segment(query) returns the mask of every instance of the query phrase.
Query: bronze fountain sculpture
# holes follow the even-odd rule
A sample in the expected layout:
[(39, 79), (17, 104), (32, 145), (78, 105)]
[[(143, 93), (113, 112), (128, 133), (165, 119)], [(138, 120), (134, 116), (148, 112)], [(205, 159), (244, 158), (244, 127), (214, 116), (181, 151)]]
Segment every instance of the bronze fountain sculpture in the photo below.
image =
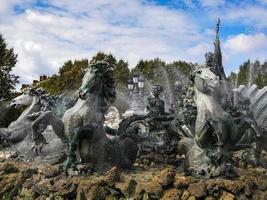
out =
[[(176, 161), (176, 154), (184, 155), (184, 170), (198, 176), (214, 176), (224, 174), (222, 166), (232, 163), (232, 153), (236, 150), (247, 148), (251, 148), (252, 144), (256, 143), (255, 158), (255, 164), (260, 164), (262, 150), (267, 150), (267, 140), (266, 131), (254, 118), (249, 107), (250, 103), (249, 99), (241, 98), (239, 104), (234, 105), (232, 98), (232, 88), (227, 79), (223, 68), (219, 37), (219, 21), (218, 21), (214, 45), (215, 49), (214, 53), (207, 53), (205, 65), (194, 68), (189, 78), (189, 82), (180, 112), (165, 112), (164, 101), (159, 97), (163, 89), (159, 84), (153, 88), (152, 95), (148, 97), (146, 106), (148, 113), (144, 115), (135, 115), (121, 121), (117, 130), (104, 126), (104, 114), (116, 97), (115, 83), (113, 77), (113, 66), (105, 61), (99, 61), (91, 64), (83, 78), (79, 93), (79, 100), (65, 112), (62, 118), (58, 117), (51, 107), (53, 107), (53, 100), (47, 97), (43, 90), (31, 90), (13, 100), (11, 104), (16, 105), (23, 104), (29, 106), (20, 117), (7, 128), (0, 128), (0, 136), (15, 144), (32, 138), (33, 150), (37, 153), (42, 154), (42, 149), (52, 142), (45, 139), (43, 133), (50, 124), (54, 132), (60, 140), (62, 149), (67, 146), (67, 158), (65, 164), (65, 172), (68, 173), (68, 168), (75, 168), (79, 157), (82, 162), (90, 162), (96, 170), (102, 171), (111, 166), (117, 166), (121, 168), (131, 168), (134, 162), (141, 162), (146, 165), (145, 160), (152, 156), (152, 160), (159, 163), (179, 165)], [(113, 135), (112, 139), (106, 134)]]

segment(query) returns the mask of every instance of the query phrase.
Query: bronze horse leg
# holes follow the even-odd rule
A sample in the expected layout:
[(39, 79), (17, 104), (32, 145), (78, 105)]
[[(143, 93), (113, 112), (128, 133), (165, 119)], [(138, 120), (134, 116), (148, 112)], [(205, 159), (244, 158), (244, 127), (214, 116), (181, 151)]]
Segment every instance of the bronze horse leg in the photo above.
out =
[(67, 170), (72, 167), (72, 168), (76, 169), (77, 159), (76, 155), (76, 151), (78, 146), (78, 144), (81, 138), (91, 139), (93, 136), (93, 132), (94, 134), (97, 125), (95, 124), (91, 124), (89, 125), (85, 125), (87, 126), (77, 128), (74, 132), (74, 135), (73, 135), (68, 147), (67, 158), (67, 160), (64, 166), (64, 170), (66, 175), (68, 175), (68, 174)]
[(48, 125), (51, 125), (56, 135), (60, 138), (63, 143), (65, 143), (68, 141), (67, 140), (64, 133), (64, 126), (63, 122), (50, 111), (47, 111), (43, 113), (32, 123), (32, 137), (33, 147), (32, 149), (37, 153), (42, 150), (43, 145), (47, 144), (49, 142), (47, 142), (42, 134), (44, 132)]

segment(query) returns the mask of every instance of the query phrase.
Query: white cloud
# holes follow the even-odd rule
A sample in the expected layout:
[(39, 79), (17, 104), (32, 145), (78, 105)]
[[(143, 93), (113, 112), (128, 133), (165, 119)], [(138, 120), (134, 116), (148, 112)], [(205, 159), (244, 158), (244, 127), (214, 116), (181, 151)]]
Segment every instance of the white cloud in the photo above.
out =
[(267, 0), (258, 0), (258, 2), (263, 4), (267, 4)]
[(204, 61), (204, 57), (205, 53), (206, 53), (213, 50), (212, 43), (208, 44), (209, 43), (202, 43), (198, 44), (186, 50), (186, 52), (191, 58), (195, 58), (192, 60), (195, 60), (201, 63), (202, 62)]
[(223, 10), (221, 13), (221, 14), (224, 18), (225, 19), (230, 21), (234, 21), (238, 23), (244, 23), (251, 26), (252, 27), (256, 30), (258, 29), (267, 28), (267, 21), (265, 20), (267, 17), (267, 10), (265, 7), (256, 5), (244, 5), (246, 6), (235, 7)]
[[(167, 7), (150, 4), (145, 4), (138, 0), (127, 1), (123, 0), (101, 0), (95, 1), (87, 0), (79, 1), (67, 0), (61, 1), (55, 0), (45, 1), (53, 6), (49, 7), (37, 8), (33, 5), (34, 0), (10, 0), (4, 7), (0, 2), (0, 10), (6, 10), (0, 13), (0, 29), (7, 41), (17, 52), (19, 61), (15, 71), (21, 78), (21, 82), (29, 82), (43, 73), (53, 74), (57, 72), (59, 67), (66, 61), (70, 59), (89, 58), (99, 51), (111, 52), (118, 58), (126, 59), (132, 68), (139, 59), (159, 57), (167, 61), (178, 60), (185, 60), (193, 62), (203, 62), (205, 52), (213, 50), (214, 27), (213, 22), (215, 9), (216, 17), (221, 14), (223, 21), (232, 22), (243, 20), (247, 23), (253, 23), (258, 27), (267, 27), (265, 9), (259, 7), (245, 10), (230, 7), (217, 13), (217, 7), (222, 7), (226, 4), (224, 0), (215, 1), (207, 0), (202, 0), (201, 5), (209, 10), (204, 16), (194, 15), (181, 9), (171, 9)], [(250, 52), (261, 48), (258, 52), (261, 56), (266, 50), (264, 44), (266, 35), (257, 35), (241, 35), (233, 36), (222, 42), (223, 46), (223, 59), (226, 66), (233, 66), (233, 60), (238, 60), (236, 57), (238, 53), (249, 55)], [(15, 4), (24, 7), (25, 11), (15, 14), (12, 8)], [(183, 0), (196, 9), (193, 1)], [(248, 42), (239, 45), (240, 38)]]
[(202, 6), (207, 7), (214, 7), (221, 6), (225, 4), (225, 0), (199, 0), (199, 2), (200, 2)]
[(0, 0), (0, 13), (5, 14), (11, 11), (13, 7), (13, 5), (19, 2), (19, 0), (7, 0), (9, 1), (4, 0)]
[(53, 23), (53, 17), (50, 15), (38, 13), (28, 9), (28, 10), (25, 11), (26, 15), (26, 18), (29, 22), (39, 24), (48, 25)]
[(0, 23), (0, 27), (8, 43), (14, 47), (19, 56), (19, 61), (15, 71), (21, 78), (21, 82), (30, 82), (33, 77), (37, 77), (42, 73), (56, 73), (59, 66), (69, 59), (89, 58), (99, 51), (104, 51), (113, 53), (116, 57), (128, 60), (131, 68), (135, 65), (139, 59), (159, 57), (168, 61), (176, 59), (184, 59), (189, 57), (185, 53), (184, 49), (205, 38), (199, 34), (200, 29), (193, 20), (182, 11), (178, 11), (170, 10), (164, 7), (152, 5), (145, 5), (138, 1), (126, 1), (116, 0), (111, 2), (102, 0), (100, 1), (62, 1), (54, 1), (53, 6), (63, 7), (68, 11), (64, 12), (60, 10), (46, 8), (39, 10), (29, 6), (23, 13), (15, 16), (11, 15), (4, 22)]
[(233, 37), (228, 38), (225, 44), (225, 48), (230, 50), (234, 52), (235, 53), (251, 53), (260, 51), (265, 50), (267, 50), (267, 36), (263, 33), (257, 33), (259, 34), (252, 35), (240, 34)]
[(231, 70), (237, 70), (240, 64), (249, 59), (253, 61), (258, 60), (262, 62), (266, 60), (267, 46), (267, 36), (263, 33), (258, 33), (256, 34), (240, 34), (233, 36), (229, 36), (223, 45), (222, 48), (223, 57), (226, 68), (226, 70), (229, 74)]

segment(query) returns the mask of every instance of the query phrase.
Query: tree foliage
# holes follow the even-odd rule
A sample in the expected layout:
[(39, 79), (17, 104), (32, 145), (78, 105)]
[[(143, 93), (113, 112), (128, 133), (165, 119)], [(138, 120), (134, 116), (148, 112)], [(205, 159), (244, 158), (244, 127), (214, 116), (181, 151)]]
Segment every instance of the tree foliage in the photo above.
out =
[(64, 63), (62, 67), (59, 68), (59, 70), (58, 75), (54, 75), (47, 80), (39, 84), (38, 87), (42, 87), (46, 89), (49, 93), (54, 94), (58, 94), (65, 91), (78, 89), (81, 84), (82, 79), (85, 73), (85, 71), (88, 67), (88, 60), (86, 59), (81, 59), (83, 60), (68, 61)]
[(129, 78), (130, 74), (130, 71), (128, 67), (128, 62), (125, 61), (121, 59), (118, 62), (117, 60), (113, 55), (109, 53), (109, 54), (103, 52), (99, 52), (94, 56), (93, 56), (90, 62), (90, 64), (95, 62), (98, 61), (104, 60), (112, 65), (113, 65), (114, 69), (113, 75), (114, 73), (114, 78), (117, 87), (125, 87)]
[(112, 53), (107, 54), (103, 52), (99, 52), (94, 56), (93, 56), (90, 62), (90, 64), (95, 63), (93, 62), (104, 60), (111, 64), (111, 65), (115, 66), (117, 62), (116, 58), (111, 54)]
[(238, 73), (236, 73), (232, 72), (229, 76), (228, 78), (232, 83), (234, 85), (248, 85), (249, 83), (249, 79), (251, 79), (251, 84), (255, 84), (260, 88), (261, 88), (267, 85), (267, 64), (266, 60), (264, 63), (261, 64), (257, 59), (255, 62), (252, 62), (249, 60), (240, 65)]
[(128, 80), (130, 76), (130, 69), (128, 67), (128, 62), (126, 62), (122, 59), (118, 61), (114, 69), (114, 78), (117, 85), (117, 86), (122, 87), (126, 85)]
[(0, 35), (0, 100), (8, 100), (12, 98), (12, 94), (16, 84), (18, 83), (18, 78), (20, 77), (13, 75), (12, 71), (16, 64), (17, 60), (17, 54), (15, 54), (13, 48), (8, 48), (5, 40), (1, 34)]
[(85, 73), (85, 71), (88, 67), (89, 66), (88, 61), (87, 59), (84, 59), (80, 60), (75, 60), (74, 62), (70, 61), (66, 62), (59, 70), (59, 78), (60, 76), (59, 85), (59, 89), (62, 91), (69, 89), (76, 89), (80, 87), (82, 80), (83, 77)]
[(59, 68), (58, 74), (54, 75), (47, 80), (39, 84), (38, 87), (42, 87), (46, 89), (49, 93), (54, 94), (58, 94), (65, 91), (78, 89), (80, 87), (82, 79), (85, 73), (89, 66), (89, 62), (91, 64), (97, 61), (105, 60), (114, 66), (114, 78), (116, 83), (118, 87), (122, 87), (126, 86), (127, 80), (128, 80), (130, 71), (128, 67), (128, 63), (123, 60), (119, 60), (118, 63), (116, 59), (112, 54), (108, 54), (101, 52), (99, 52), (89, 61), (86, 59), (72, 61), (70, 60), (64, 63), (62, 67)]
[(192, 70), (194, 65), (193, 63), (189, 63), (184, 61), (175, 61), (173, 62), (169, 64), (168, 63), (169, 68), (173, 69), (175, 68), (181, 72), (183, 74), (187, 76), (189, 76), (189, 74), (190, 74)]
[(59, 84), (60, 80), (60, 76), (55, 74), (54, 75), (45, 81), (42, 82), (37, 85), (37, 87), (42, 87), (48, 92), (51, 94), (58, 94), (62, 92), (64, 92), (60, 90)]
[(132, 75), (133, 74), (137, 72), (141, 73), (147, 79), (151, 80), (155, 79), (157, 74), (156, 72), (159, 67), (165, 67), (166, 63), (158, 58), (154, 58), (156, 59), (148, 60), (143, 60), (143, 59), (138, 62), (136, 66), (132, 71)]
[(157, 81), (158, 78), (163, 76), (161, 75), (163, 74), (159, 74), (160, 70), (158, 69), (162, 68), (166, 69), (167, 73), (173, 73), (176, 71), (178, 71), (183, 74), (187, 76), (189, 75), (192, 69), (193, 65), (192, 63), (188, 63), (184, 61), (176, 61), (166, 64), (167, 63), (163, 61), (158, 58), (154, 58), (156, 59), (147, 60), (143, 60), (143, 59), (138, 62), (135, 68), (131, 70), (131, 74), (138, 73), (139, 73), (143, 74), (145, 78), (149, 80), (153, 80)]

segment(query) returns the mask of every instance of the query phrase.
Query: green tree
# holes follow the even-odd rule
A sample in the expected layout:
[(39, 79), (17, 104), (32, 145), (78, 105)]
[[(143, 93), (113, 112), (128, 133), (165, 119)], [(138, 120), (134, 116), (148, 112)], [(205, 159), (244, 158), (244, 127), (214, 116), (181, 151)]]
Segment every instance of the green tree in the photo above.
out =
[(247, 85), (248, 81), (249, 74), (249, 70), (250, 60), (249, 60), (245, 62), (239, 67), (238, 80), (238, 85)]
[(261, 65), (262, 79), (262, 87), (265, 86), (267, 86), (267, 61), (266, 61)]
[(39, 83), (37, 87), (43, 87), (48, 93), (53, 94), (58, 94), (62, 92), (60, 89), (59, 82), (60, 84), (60, 76), (55, 74), (54, 75), (45, 81), (44, 81), (40, 83)]
[(166, 63), (158, 58), (156, 58), (152, 60), (143, 60), (143, 59), (138, 62), (136, 66), (131, 72), (131, 74), (138, 72), (144, 75), (145, 78), (151, 80), (157, 79), (157, 74), (156, 72), (159, 67), (165, 67)]
[(194, 65), (192, 63), (188, 63), (184, 61), (182, 61), (178, 60), (180, 61), (175, 61), (169, 64), (169, 65), (171, 68), (175, 68), (179, 70), (182, 73), (187, 76), (191, 73), (192, 70)]
[(126, 85), (127, 83), (128, 78), (129, 80), (130, 75), (130, 71), (128, 67), (128, 62), (126, 62), (122, 59), (118, 61), (114, 69), (114, 78), (116, 82), (117, 86), (122, 87)]
[(62, 67), (59, 68), (59, 70), (58, 75), (54, 75), (47, 80), (37, 85), (37, 87), (42, 87), (46, 89), (49, 93), (54, 94), (58, 94), (65, 91), (70, 90), (74, 90), (79, 88), (81, 84), (83, 76), (84, 76), (85, 72), (89, 65), (87, 59), (81, 59), (83, 60), (68, 61), (64, 63)]
[(117, 61), (116, 59), (111, 53), (107, 54), (103, 52), (99, 52), (94, 56), (93, 56), (90, 62), (90, 64), (95, 63), (93, 62), (104, 60), (113, 65), (116, 65)]
[(65, 62), (62, 67), (59, 68), (59, 74), (60, 76), (64, 76), (64, 73), (68, 73), (67, 72), (72, 70), (73, 66), (73, 62), (70, 60), (66, 62)]
[(121, 59), (122, 60), (117, 61), (117, 59), (110, 53), (108, 54), (103, 52), (99, 52), (94, 56), (93, 56), (90, 62), (90, 64), (95, 63), (93, 62), (104, 60), (114, 66), (114, 71), (113, 76), (114, 74), (114, 79), (118, 87), (122, 87), (126, 86), (128, 80), (130, 75), (130, 71), (128, 67), (128, 62), (125, 61)]
[[(257, 88), (262, 88), (267, 85), (267, 62), (265, 62), (262, 64), (257, 60), (253, 63), (249, 60), (240, 65), (238, 73), (233, 73), (232, 71), (228, 78), (234, 86), (236, 83), (236, 78), (237, 80), (237, 85), (248, 85), (249, 79), (249, 77), (250, 79), (249, 74), (251, 70), (251, 84), (255, 84), (259, 87)], [(252, 69), (250, 70), (250, 66)]]
[(85, 73), (85, 69), (87, 69), (89, 65), (87, 59), (83, 59), (81, 60), (75, 60), (73, 63), (72, 61), (68, 61), (65, 63), (63, 65), (59, 70), (59, 78), (60, 76), (59, 83), (59, 90), (65, 91), (66, 90), (77, 89), (81, 85), (82, 77), (83, 77)]
[(238, 79), (237, 81), (238, 75), (238, 73), (231, 72), (229, 76), (228, 77), (229, 82), (230, 81), (233, 86), (234, 87), (238, 87), (238, 81), (237, 83)]
[(131, 74), (137, 73), (141, 73), (142, 74), (148, 79), (157, 81), (158, 78), (162, 76), (162, 74), (158, 74), (158, 69), (163, 67), (164, 68), (169, 72), (172, 73), (172, 72), (177, 70), (183, 74), (187, 76), (189, 75), (193, 68), (194, 64), (185, 62), (186, 61), (175, 61), (171, 63), (167, 64), (163, 61), (158, 58), (156, 58), (152, 60), (145, 60), (141, 59), (137, 64), (135, 68), (131, 70)]
[(6, 43), (5, 40), (1, 34), (0, 35), (0, 101), (3, 100), (8, 100), (12, 98), (12, 94), (16, 84), (18, 83), (18, 79), (19, 77), (12, 74), (12, 70), (15, 66), (17, 61), (17, 54), (15, 54), (13, 48), (8, 48)]

